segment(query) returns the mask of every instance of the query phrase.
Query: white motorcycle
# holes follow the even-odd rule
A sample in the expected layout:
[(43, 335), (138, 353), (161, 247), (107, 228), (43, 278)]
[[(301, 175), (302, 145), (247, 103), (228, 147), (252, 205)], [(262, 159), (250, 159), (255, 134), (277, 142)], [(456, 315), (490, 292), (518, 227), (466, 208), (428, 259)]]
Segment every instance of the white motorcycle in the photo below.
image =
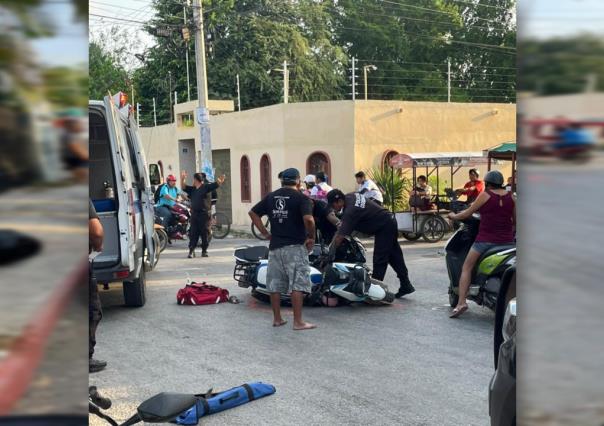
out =
[[(346, 239), (333, 256), (327, 248), (317, 244), (309, 256), (311, 267), (310, 275), (311, 291), (305, 298), (305, 304), (313, 306), (334, 306), (358, 302), (373, 304), (391, 304), (395, 299), (394, 293), (390, 292), (383, 283), (371, 277), (371, 271), (365, 264), (365, 250), (358, 238)], [(238, 282), (240, 287), (252, 288), (252, 296), (260, 300), (268, 301), (270, 294), (266, 288), (269, 249), (265, 246), (245, 246), (235, 250), (235, 260), (234, 279)], [(291, 295), (281, 295), (282, 302), (291, 303)]]

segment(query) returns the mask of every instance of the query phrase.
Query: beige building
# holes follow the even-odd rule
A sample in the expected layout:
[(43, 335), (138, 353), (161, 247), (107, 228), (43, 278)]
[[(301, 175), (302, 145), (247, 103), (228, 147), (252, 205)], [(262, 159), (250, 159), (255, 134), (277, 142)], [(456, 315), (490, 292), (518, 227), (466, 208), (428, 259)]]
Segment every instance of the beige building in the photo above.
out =
[[(217, 173), (227, 173), (228, 183), (223, 189), (218, 208), (232, 215), (233, 223), (239, 225), (249, 224), (248, 210), (266, 193), (279, 187), (277, 173), (288, 167), (297, 167), (303, 175), (320, 170), (327, 171), (330, 184), (347, 192), (355, 189), (354, 172), (380, 166), (387, 157), (396, 153), (479, 151), (516, 139), (516, 107), (512, 104), (490, 104), (387, 101), (329, 101), (275, 105), (239, 112), (215, 115), (211, 119), (213, 158)], [(192, 170), (200, 164), (200, 132), (193, 119), (195, 102), (175, 106), (176, 124), (140, 129), (148, 161), (153, 164), (162, 161), (165, 174), (179, 174), (181, 169)], [(467, 173), (459, 172), (451, 186), (462, 186), (467, 177)], [(216, 113), (230, 109), (226, 104), (221, 109), (215, 105), (209, 108)], [(509, 174), (510, 166), (502, 165), (504, 172)], [(486, 165), (480, 168), (486, 173)]]

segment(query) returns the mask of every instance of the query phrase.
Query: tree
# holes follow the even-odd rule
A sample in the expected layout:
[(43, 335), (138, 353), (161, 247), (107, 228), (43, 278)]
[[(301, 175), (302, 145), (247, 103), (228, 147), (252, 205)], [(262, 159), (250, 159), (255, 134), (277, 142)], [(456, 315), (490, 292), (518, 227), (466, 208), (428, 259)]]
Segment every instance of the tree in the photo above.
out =
[(522, 52), (519, 73), (519, 82), (520, 90), (536, 92), (541, 95), (571, 94), (581, 92), (585, 90), (590, 75), (596, 76), (597, 81), (596, 90), (604, 91), (604, 43), (600, 37), (584, 35), (574, 37), (545, 40), (524, 40), (519, 47)]
[(127, 91), (130, 79), (128, 73), (117, 61), (115, 54), (104, 49), (102, 45), (97, 42), (91, 42), (89, 45), (89, 99), (103, 99), (109, 90), (112, 94), (118, 91)]
[[(346, 80), (345, 67), (346, 59), (341, 48), (333, 44), (329, 16), (323, 5), (312, 0), (286, 1), (257, 0), (252, 2), (228, 0), (216, 0), (203, 3), (208, 12), (205, 17), (208, 87), (210, 98), (234, 99), (236, 95), (235, 78), (239, 73), (242, 91), (242, 106), (248, 108), (276, 103), (282, 101), (282, 81), (277, 74), (267, 72), (281, 65), (285, 59), (290, 65), (290, 98), (292, 102), (325, 99), (343, 98), (345, 93), (341, 90)], [(165, 122), (169, 115), (167, 87), (168, 71), (173, 75), (172, 88), (178, 91), (179, 99), (186, 98), (186, 71), (184, 57), (185, 44), (179, 35), (183, 20), (183, 8), (170, 0), (155, 0), (156, 17), (150, 21), (147, 30), (155, 34), (157, 29), (166, 29), (174, 34), (170, 37), (156, 37), (157, 45), (148, 52), (144, 66), (134, 73), (137, 87), (148, 109), (152, 96), (158, 99), (158, 121)], [(196, 88), (193, 43), (189, 43), (192, 97), (196, 99)], [(187, 14), (191, 23), (192, 11), (189, 7)]]
[(88, 99), (88, 70), (66, 67), (55, 67), (44, 70), (43, 75), (45, 83), (46, 93), (46, 98), (52, 103), (61, 107), (70, 107), (75, 106), (86, 107)]

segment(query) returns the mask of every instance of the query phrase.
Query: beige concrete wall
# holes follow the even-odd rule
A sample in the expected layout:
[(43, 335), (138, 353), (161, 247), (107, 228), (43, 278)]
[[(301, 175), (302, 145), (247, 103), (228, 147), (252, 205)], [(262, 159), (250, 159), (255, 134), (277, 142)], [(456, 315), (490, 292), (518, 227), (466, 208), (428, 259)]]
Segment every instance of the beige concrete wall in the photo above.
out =
[[(362, 170), (379, 166), (385, 151), (394, 150), (400, 153), (439, 152), (480, 151), (502, 143), (516, 140), (516, 106), (512, 104), (448, 103), (434, 102), (365, 101), (356, 101), (355, 106), (355, 169)], [(458, 186), (467, 180), (467, 170), (460, 170), (455, 176), (453, 184), (450, 180), (450, 172), (442, 171), (441, 177), (448, 180), (449, 185)], [(505, 176), (511, 174), (511, 165), (503, 163), (493, 168), (501, 169)], [(477, 168), (484, 174), (487, 170), (486, 165)]]
[[(296, 167), (302, 175), (306, 175), (306, 160), (314, 151), (326, 152), (330, 158), (332, 171), (332, 182), (338, 184), (346, 181), (353, 171), (353, 127), (352, 102), (318, 102), (283, 105), (277, 105), (213, 117), (211, 121), (213, 149), (229, 148), (231, 153), (231, 172), (233, 196), (233, 223), (240, 225), (249, 224), (248, 210), (260, 199), (260, 162), (262, 155), (269, 154), (271, 160), (272, 178), (272, 190), (277, 189), (280, 185), (277, 176), (278, 172), (288, 167)], [(241, 203), (241, 184), (239, 164), (243, 155), (247, 155), (250, 161), (252, 197), (251, 203)]]
[(525, 97), (519, 104), (519, 114), (523, 114), (527, 118), (550, 118), (563, 117), (573, 119), (604, 119), (604, 111), (601, 106), (604, 105), (604, 93), (585, 93), (583, 94), (576, 94), (555, 96), (535, 97)]
[(145, 152), (146, 158), (148, 164), (157, 163), (161, 160), (164, 165), (164, 175), (173, 174), (178, 177), (180, 173), (178, 145), (178, 140), (176, 137), (176, 127), (173, 123), (154, 127), (141, 127), (139, 131)]

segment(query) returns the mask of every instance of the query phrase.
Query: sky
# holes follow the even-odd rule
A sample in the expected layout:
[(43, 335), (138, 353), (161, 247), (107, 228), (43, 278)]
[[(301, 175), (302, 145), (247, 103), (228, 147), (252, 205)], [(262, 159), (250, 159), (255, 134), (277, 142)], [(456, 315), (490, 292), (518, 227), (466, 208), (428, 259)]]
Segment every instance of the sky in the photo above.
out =
[(519, 37), (523, 38), (528, 37), (542, 39), (546, 38), (570, 36), (585, 32), (604, 35), (604, 27), (602, 23), (604, 19), (604, 1), (600, 0), (518, 0), (518, 19)]
[[(568, 36), (583, 32), (590, 32), (604, 35), (604, 0), (518, 0), (518, 11), (519, 37), (528, 37), (547, 38), (559, 36)], [(52, 4), (45, 6), (45, 10), (58, 21), (60, 29), (58, 36), (34, 42), (43, 62), (49, 64), (74, 64), (83, 62), (87, 56), (88, 43), (85, 37), (88, 33), (86, 26), (74, 20), (72, 6), (66, 1), (64, 3), (54, 0)], [(90, 13), (129, 20), (134, 22), (117, 21), (110, 18), (95, 16), (90, 16), (90, 29), (93, 34), (103, 31), (111, 25), (118, 25), (121, 30), (128, 33), (134, 42), (131, 53), (141, 53), (153, 44), (153, 38), (143, 31), (140, 23), (148, 20), (153, 14), (150, 0), (90, 0)], [(402, 4), (409, 0), (401, 0)]]
[(88, 30), (86, 22), (76, 21), (74, 9), (70, 2), (52, 1), (42, 7), (42, 12), (48, 15), (56, 26), (56, 33), (54, 37), (48, 37), (32, 41), (34, 49), (40, 54), (38, 60), (45, 65), (64, 65), (71, 66), (88, 62)]

